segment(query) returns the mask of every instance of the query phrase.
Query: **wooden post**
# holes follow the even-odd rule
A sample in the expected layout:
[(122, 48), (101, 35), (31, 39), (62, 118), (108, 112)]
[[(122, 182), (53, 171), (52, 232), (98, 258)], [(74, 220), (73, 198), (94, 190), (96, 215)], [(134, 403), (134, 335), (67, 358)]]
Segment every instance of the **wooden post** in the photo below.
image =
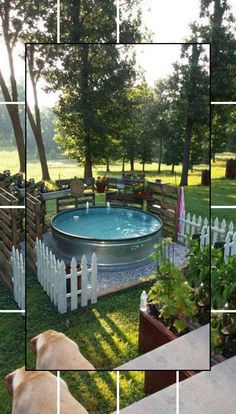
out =
[(93, 304), (97, 303), (97, 257), (95, 253), (93, 253), (91, 263), (91, 303)]
[(75, 258), (73, 257), (71, 261), (71, 269), (70, 273), (71, 283), (71, 310), (74, 310), (78, 308), (78, 304), (77, 287), (77, 263)]

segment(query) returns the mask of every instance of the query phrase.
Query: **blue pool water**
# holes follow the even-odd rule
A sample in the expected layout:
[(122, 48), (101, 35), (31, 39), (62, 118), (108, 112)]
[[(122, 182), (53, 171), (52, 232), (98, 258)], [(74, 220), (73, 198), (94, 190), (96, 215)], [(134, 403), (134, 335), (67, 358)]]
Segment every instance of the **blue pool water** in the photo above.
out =
[(151, 214), (136, 210), (131, 208), (113, 207), (91, 207), (87, 210), (85, 209), (75, 209), (61, 213), (54, 217), (52, 221), (53, 228), (59, 231), (73, 236), (77, 236), (83, 238), (105, 240), (130, 239), (152, 234), (158, 231), (161, 227), (161, 222), (158, 218)]

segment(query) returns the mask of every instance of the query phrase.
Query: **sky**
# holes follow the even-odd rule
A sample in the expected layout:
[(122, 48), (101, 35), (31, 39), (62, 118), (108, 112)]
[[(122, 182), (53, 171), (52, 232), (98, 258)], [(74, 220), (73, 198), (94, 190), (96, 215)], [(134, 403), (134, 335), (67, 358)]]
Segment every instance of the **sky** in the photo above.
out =
[[(147, 26), (149, 30), (153, 33), (153, 42), (158, 42), (173, 43), (182, 42), (190, 33), (188, 26), (193, 21), (198, 19), (200, 4), (200, 0), (142, 0), (142, 12), (143, 16), (142, 23), (143, 27)], [(137, 64), (141, 66), (145, 71), (145, 76), (148, 84), (153, 85), (157, 79), (163, 78), (172, 71), (172, 63), (178, 60), (180, 52), (180, 46), (174, 45), (163, 46), (147, 45), (137, 46)], [(40, 105), (45, 105), (50, 106), (54, 105), (58, 95), (56, 94), (46, 94), (40, 91), (39, 98)], [(18, 79), (24, 79), (24, 60), (16, 56), (16, 71)], [(6, 77), (8, 73), (8, 65), (6, 60), (1, 59), (0, 66)], [(236, 0), (228, 0), (235, 15), (236, 17)], [(29, 88), (28, 98), (31, 103), (32, 100), (32, 94)], [(0, 42), (1, 54), (4, 57), (1, 40)], [(15, 54), (19, 54), (19, 49)]]

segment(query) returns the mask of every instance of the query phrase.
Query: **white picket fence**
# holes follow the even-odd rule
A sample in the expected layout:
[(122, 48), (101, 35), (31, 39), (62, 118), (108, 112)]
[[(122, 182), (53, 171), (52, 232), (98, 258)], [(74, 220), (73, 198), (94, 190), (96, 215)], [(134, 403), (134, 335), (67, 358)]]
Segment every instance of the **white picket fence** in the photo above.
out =
[[(71, 270), (70, 274), (66, 274), (66, 267), (64, 261), (58, 260), (49, 248), (45, 246), (43, 242), (37, 239), (35, 248), (37, 259), (37, 277), (39, 282), (50, 298), (51, 302), (55, 305), (60, 313), (66, 313), (68, 309), (73, 310), (78, 309), (78, 296), (80, 295), (82, 308), (87, 305), (90, 298), (92, 304), (97, 303), (97, 258), (95, 254), (92, 254), (91, 267), (88, 267), (86, 256), (83, 256), (81, 262), (81, 270), (77, 271), (77, 263), (74, 257), (71, 261)], [(67, 280), (70, 278), (71, 292), (67, 294)], [(77, 284), (78, 276), (81, 276), (81, 289), (77, 289)]]
[(224, 242), (224, 259), (226, 263), (229, 256), (236, 255), (236, 230), (232, 221), (228, 224), (224, 219), (220, 222), (218, 218), (217, 218), (210, 224), (207, 219), (202, 219), (200, 215), (198, 218), (194, 214), (191, 218), (190, 212), (187, 215), (183, 214), (179, 219), (179, 227), (178, 240), (182, 242), (186, 242), (186, 236), (192, 236), (195, 234), (200, 234), (200, 245), (203, 250), (204, 245), (209, 245), (210, 243), (214, 246), (216, 242)]
[(20, 251), (13, 246), (12, 250), (12, 254), (10, 260), (12, 268), (13, 293), (15, 302), (17, 303), (20, 309), (24, 310), (25, 308), (25, 264), (24, 259), (22, 253), (18, 253)]

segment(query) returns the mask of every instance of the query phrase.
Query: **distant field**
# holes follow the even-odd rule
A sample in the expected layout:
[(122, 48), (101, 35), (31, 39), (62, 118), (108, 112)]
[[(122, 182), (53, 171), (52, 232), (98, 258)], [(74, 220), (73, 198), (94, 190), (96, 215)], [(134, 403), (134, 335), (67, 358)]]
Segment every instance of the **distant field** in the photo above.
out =
[(0, 172), (7, 169), (11, 171), (12, 174), (19, 172), (19, 163), (18, 154), (15, 148), (3, 150), (0, 147)]
[(226, 179), (225, 176), (226, 163), (228, 159), (235, 158), (235, 154), (229, 153), (223, 153), (221, 154), (217, 154), (216, 158), (216, 162), (211, 164), (211, 176), (212, 180), (211, 195), (211, 205), (236, 205), (236, 179)]
[[(208, 167), (205, 165), (198, 165), (189, 175), (189, 186), (185, 188), (186, 210), (193, 214), (204, 216), (204, 217), (209, 216), (209, 187), (204, 187), (200, 185), (201, 181), (201, 171)], [(76, 161), (65, 159), (66, 160), (54, 161), (48, 161), (51, 178), (53, 181), (59, 178), (83, 177), (83, 168), (77, 165)], [(147, 164), (145, 170), (146, 178), (150, 180), (160, 179), (165, 182), (174, 185), (179, 185), (181, 173), (181, 166), (176, 167), (176, 174), (171, 176), (170, 167), (166, 165), (163, 165), (161, 174), (157, 174), (157, 164), (153, 163), (154, 164)], [(27, 165), (27, 171), (28, 178), (34, 177), (36, 181), (41, 179), (40, 167), (38, 162), (29, 162)], [(111, 164), (110, 169), (111, 171), (106, 175), (121, 177), (121, 165), (117, 164)], [(93, 172), (94, 177), (105, 175), (106, 171), (104, 165), (101, 165), (94, 167)], [(135, 163), (135, 171), (139, 173), (142, 169), (140, 163)], [(129, 171), (129, 166), (127, 163), (126, 167), (126, 171)]]
[[(209, 188), (201, 186), (201, 171), (208, 167), (202, 164), (194, 168), (194, 171), (189, 173), (189, 186), (185, 188), (186, 210), (193, 214), (204, 216), (208, 216), (208, 210)], [(48, 163), (50, 174), (53, 181), (59, 178), (83, 177), (83, 167), (77, 165), (75, 160), (62, 159), (64, 160), (49, 160)], [(165, 182), (174, 185), (179, 185), (181, 174), (181, 166), (177, 166), (176, 169), (175, 175), (171, 175), (170, 166), (164, 165), (162, 167), (162, 171), (159, 175), (157, 172), (157, 164), (146, 164), (146, 178), (150, 180), (160, 179)], [(17, 152), (10, 150), (4, 150), (0, 152), (0, 170), (6, 169), (10, 169), (12, 173), (18, 172), (19, 166)], [(38, 161), (29, 160), (27, 164), (27, 178), (33, 178), (37, 181), (41, 180), (41, 174), (40, 165)], [(111, 171), (106, 175), (121, 177), (121, 164), (111, 164)], [(93, 174), (95, 178), (100, 175), (105, 175), (105, 165), (99, 165), (93, 168)], [(142, 169), (140, 163), (135, 163), (135, 171), (139, 173)], [(129, 172), (129, 166), (127, 162), (126, 167), (126, 171)]]
[[(55, 180), (59, 178), (70, 178), (75, 176), (79, 177), (83, 177), (83, 167), (78, 165), (75, 160), (64, 159), (56, 161), (50, 159), (48, 163), (51, 179)], [(162, 165), (162, 171), (159, 175), (157, 172), (157, 166), (156, 162), (151, 164), (147, 164), (145, 169), (146, 178), (154, 180), (158, 178), (170, 184), (179, 185), (181, 176), (181, 166), (177, 166), (176, 169), (175, 175), (171, 175), (171, 167), (166, 165)], [(28, 178), (34, 177), (37, 181), (41, 179), (41, 173), (40, 166), (38, 161), (29, 161), (27, 164), (27, 172)], [(201, 174), (202, 170), (207, 168), (207, 166), (202, 164), (195, 167), (193, 172), (189, 174), (189, 185), (199, 185), (201, 182)], [(111, 164), (111, 171), (106, 175), (113, 176), (121, 176), (121, 164)], [(105, 175), (106, 172), (105, 165), (98, 165), (93, 168), (93, 173), (94, 177), (101, 175)], [(135, 172), (141, 172), (142, 168), (140, 163), (135, 163)], [(130, 171), (128, 162), (126, 165), (126, 172)]]

